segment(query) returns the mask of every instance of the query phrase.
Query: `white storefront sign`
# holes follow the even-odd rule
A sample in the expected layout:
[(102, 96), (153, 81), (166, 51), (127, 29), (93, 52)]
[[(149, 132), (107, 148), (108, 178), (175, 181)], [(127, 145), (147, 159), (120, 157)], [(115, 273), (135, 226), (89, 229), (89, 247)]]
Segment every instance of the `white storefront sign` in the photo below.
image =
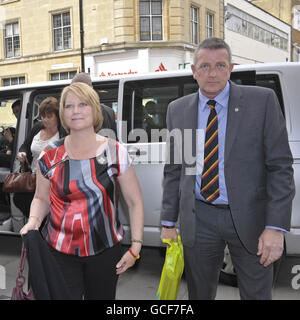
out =
[(139, 74), (151, 72), (161, 72), (173, 70), (178, 70), (181, 66), (190, 64), (190, 61), (186, 61), (190, 56), (184, 50), (172, 49), (142, 49), (138, 50), (133, 50), (114, 53), (114, 52), (90, 56), (86, 60), (89, 71), (92, 76), (98, 76), (103, 78), (108, 77), (127, 75)]

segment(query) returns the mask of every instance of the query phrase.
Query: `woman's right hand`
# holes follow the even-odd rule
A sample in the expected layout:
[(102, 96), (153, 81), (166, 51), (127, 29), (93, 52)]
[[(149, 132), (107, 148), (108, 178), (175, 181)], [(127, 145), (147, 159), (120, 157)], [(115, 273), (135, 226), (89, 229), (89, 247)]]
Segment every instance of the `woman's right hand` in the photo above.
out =
[(26, 160), (27, 155), (26, 152), (19, 152), (17, 155), (18, 160), (21, 162), (25, 162)]
[(39, 230), (40, 224), (41, 224), (39, 220), (35, 217), (29, 217), (29, 219), (28, 221), (20, 231), (21, 236), (22, 236), (28, 233), (28, 231), (33, 230)]

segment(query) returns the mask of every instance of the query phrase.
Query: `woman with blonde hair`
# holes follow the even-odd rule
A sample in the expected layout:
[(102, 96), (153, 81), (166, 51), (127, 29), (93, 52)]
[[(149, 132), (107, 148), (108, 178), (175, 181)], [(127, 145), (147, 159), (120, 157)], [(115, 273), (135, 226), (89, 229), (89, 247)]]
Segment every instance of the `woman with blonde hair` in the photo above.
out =
[[(37, 188), (31, 207), (29, 220), (20, 233), (25, 234), (30, 230), (39, 228), (43, 218), (48, 217), (42, 232), (61, 268), (74, 299), (115, 299), (116, 287), (118, 276), (134, 264), (140, 253), (142, 242), (144, 215), (142, 197), (139, 184), (126, 149), (116, 141), (96, 134), (102, 123), (102, 117), (99, 98), (98, 94), (90, 87), (83, 83), (74, 83), (67, 87), (62, 92), (59, 111), (62, 125), (70, 135), (46, 147), (40, 156), (37, 177)], [(132, 245), (123, 255), (120, 243), (123, 235), (123, 230), (118, 217), (118, 186), (120, 186), (124, 199), (128, 206), (131, 226)]]

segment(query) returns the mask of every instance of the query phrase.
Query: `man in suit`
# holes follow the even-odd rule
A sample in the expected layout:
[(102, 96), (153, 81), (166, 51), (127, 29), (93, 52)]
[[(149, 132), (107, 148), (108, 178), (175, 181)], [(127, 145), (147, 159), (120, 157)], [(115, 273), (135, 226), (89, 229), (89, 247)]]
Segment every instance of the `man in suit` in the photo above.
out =
[[(180, 224), (180, 231), (184, 247), (185, 267), (188, 289), (190, 299), (214, 299), (224, 255), (224, 247), (228, 246), (237, 275), (241, 299), (271, 299), (271, 292), (273, 276), (273, 262), (280, 258), (283, 252), (284, 232), (289, 231), (294, 187), (292, 157), (289, 147), (285, 122), (279, 103), (273, 90), (259, 87), (239, 86), (229, 81), (233, 67), (230, 48), (222, 39), (210, 38), (203, 41), (196, 50), (192, 67), (193, 75), (199, 86), (199, 92), (180, 98), (169, 104), (167, 115), (167, 126), (170, 133), (175, 129), (181, 133), (182, 138), (177, 141), (176, 135), (168, 139), (169, 157), (164, 169), (164, 190), (162, 208), (162, 231), (161, 238), (171, 238), (177, 240), (175, 225), (179, 216)], [(199, 155), (195, 162), (187, 161), (186, 151)], [(193, 140), (184, 139), (187, 130), (192, 132)], [(197, 139), (202, 129), (206, 140)], [(182, 163), (175, 160), (181, 151)]]
[[(101, 103), (101, 109), (103, 117), (103, 123), (99, 133), (100, 133), (105, 136), (108, 136), (114, 139), (117, 139), (117, 131), (116, 127), (115, 114), (112, 108), (109, 107), (104, 104)], [(81, 82), (85, 83), (91, 87), (93, 87), (90, 75), (88, 73), (80, 72), (82, 73), (77, 73), (72, 80), (71, 83), (80, 82)], [(101, 102), (101, 98), (100, 96), (100, 100)]]

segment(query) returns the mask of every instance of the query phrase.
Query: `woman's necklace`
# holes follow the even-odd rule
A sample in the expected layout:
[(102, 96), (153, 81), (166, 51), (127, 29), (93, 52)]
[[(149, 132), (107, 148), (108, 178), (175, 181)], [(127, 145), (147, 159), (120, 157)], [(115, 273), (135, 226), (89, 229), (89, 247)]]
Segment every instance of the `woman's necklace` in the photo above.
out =
[(70, 159), (78, 160), (82, 160), (89, 159), (94, 157), (99, 153), (102, 148), (103, 143), (105, 143), (106, 139), (104, 140), (101, 139), (100, 141), (96, 139), (95, 143), (89, 144), (86, 148), (82, 149), (83, 148), (77, 148), (73, 147), (69, 137), (68, 139), (65, 140), (65, 141), (67, 149), (67, 153)]

